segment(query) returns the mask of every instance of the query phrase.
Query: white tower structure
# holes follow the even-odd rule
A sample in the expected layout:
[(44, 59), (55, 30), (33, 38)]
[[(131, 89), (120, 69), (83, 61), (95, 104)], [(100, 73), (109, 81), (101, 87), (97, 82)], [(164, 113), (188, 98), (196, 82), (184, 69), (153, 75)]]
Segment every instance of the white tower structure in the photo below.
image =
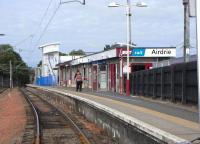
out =
[(57, 70), (54, 70), (55, 66), (59, 63), (59, 48), (60, 44), (58, 43), (49, 43), (51, 44), (46, 44), (39, 47), (41, 50), (42, 48), (42, 69), (41, 67), (42, 73), (42, 77), (45, 77), (52, 76), (54, 80), (55, 83), (56, 81), (56, 77), (57, 79), (58, 74)]

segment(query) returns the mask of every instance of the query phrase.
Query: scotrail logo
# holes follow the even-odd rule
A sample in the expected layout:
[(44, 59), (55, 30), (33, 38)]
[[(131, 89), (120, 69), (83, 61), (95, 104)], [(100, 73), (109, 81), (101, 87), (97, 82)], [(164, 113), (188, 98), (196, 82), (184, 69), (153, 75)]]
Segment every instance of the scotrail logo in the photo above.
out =
[(135, 56), (140, 57), (144, 57), (145, 53), (145, 48), (133, 48), (132, 51), (132, 56), (134, 56), (137, 57)]

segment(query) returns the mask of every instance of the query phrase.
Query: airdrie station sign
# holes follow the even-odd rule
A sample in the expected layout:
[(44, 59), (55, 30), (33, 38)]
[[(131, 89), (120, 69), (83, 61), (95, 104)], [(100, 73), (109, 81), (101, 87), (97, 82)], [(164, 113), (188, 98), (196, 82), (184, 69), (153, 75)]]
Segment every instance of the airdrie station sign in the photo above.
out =
[(175, 49), (171, 48), (133, 48), (132, 51), (131, 56), (136, 57), (176, 57), (176, 49), (174, 48)]
[[(134, 47), (136, 48), (131, 48), (131, 50), (129, 52), (129, 56), (132, 57), (176, 57), (176, 48), (142, 48)], [(122, 56), (126, 56), (127, 55), (127, 51), (122, 51)]]

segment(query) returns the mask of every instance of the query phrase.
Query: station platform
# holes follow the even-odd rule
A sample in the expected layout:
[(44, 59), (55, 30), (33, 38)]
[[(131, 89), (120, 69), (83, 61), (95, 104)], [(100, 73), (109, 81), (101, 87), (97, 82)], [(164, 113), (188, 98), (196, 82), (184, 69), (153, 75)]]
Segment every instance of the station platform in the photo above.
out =
[(179, 143), (186, 144), (200, 136), (200, 125), (198, 122), (198, 114), (197, 107), (193, 106), (184, 105), (171, 103), (166, 101), (154, 100), (150, 98), (146, 98), (135, 96), (131, 96), (129, 97), (120, 95), (116, 93), (110, 92), (93, 92), (85, 89), (81, 92), (76, 92), (75, 88), (57, 87), (41, 87), (32, 85), (28, 85), (31, 87), (35, 87), (51, 91), (56, 92), (79, 99), (95, 106), (100, 107), (104, 110), (109, 112), (114, 115), (117, 116), (127, 122), (128, 122), (146, 132), (151, 134), (167, 143)]

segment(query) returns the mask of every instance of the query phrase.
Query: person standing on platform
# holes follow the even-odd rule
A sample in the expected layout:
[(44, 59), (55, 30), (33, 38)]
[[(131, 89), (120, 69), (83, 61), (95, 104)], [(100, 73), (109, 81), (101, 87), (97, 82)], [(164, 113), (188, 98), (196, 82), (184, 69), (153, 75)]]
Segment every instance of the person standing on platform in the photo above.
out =
[(74, 78), (76, 81), (76, 91), (78, 91), (78, 89), (81, 93), (82, 89), (82, 76), (79, 70), (78, 69), (74, 77)]

